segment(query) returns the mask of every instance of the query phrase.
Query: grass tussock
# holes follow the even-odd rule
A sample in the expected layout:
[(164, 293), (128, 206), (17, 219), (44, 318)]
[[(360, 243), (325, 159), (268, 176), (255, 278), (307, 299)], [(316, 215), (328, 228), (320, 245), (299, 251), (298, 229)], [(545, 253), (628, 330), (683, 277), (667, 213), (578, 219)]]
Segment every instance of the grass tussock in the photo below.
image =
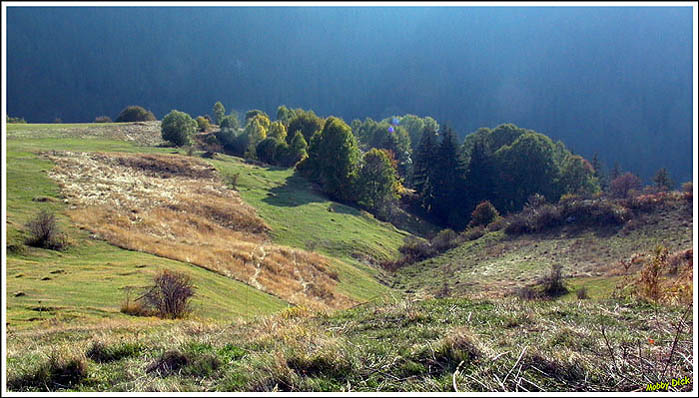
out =
[(91, 344), (85, 354), (86, 357), (98, 363), (105, 363), (117, 361), (124, 359), (138, 356), (145, 348), (141, 343), (135, 342), (123, 342), (111, 344), (102, 340), (94, 340)]
[(63, 389), (69, 389), (82, 382), (88, 375), (88, 367), (86, 358), (82, 355), (61, 351), (52, 351), (47, 358), (30, 368), (19, 374), (8, 375), (7, 384), (8, 389), (15, 391), (53, 391)]
[(64, 194), (76, 207), (68, 213), (74, 221), (116, 246), (149, 253), (195, 264), (243, 282), (295, 304), (317, 307), (343, 307), (351, 304), (351, 300), (336, 291), (337, 275), (322, 255), (270, 244), (268, 234), (270, 229), (251, 206), (247, 205), (234, 190), (226, 188), (213, 167), (200, 160), (184, 156), (55, 152), (46, 155), (58, 165), (49, 173), (60, 185)]

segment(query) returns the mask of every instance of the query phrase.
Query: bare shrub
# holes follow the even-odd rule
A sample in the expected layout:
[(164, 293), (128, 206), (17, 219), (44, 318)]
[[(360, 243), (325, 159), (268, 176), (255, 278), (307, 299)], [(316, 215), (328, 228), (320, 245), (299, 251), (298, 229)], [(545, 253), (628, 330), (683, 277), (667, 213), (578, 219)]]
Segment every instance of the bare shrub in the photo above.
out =
[(451, 294), (451, 290), (447, 281), (444, 281), (440, 289), (436, 292), (435, 297), (438, 298), (446, 298), (450, 296)]
[(146, 305), (154, 310), (159, 317), (171, 319), (181, 318), (187, 315), (191, 311), (190, 304), (190, 300), (195, 292), (195, 288), (190, 277), (182, 273), (167, 270), (163, 270), (155, 275), (153, 280), (154, 285), (150, 287), (142, 297)]
[(523, 214), (515, 214), (509, 218), (504, 230), (506, 234), (511, 235), (517, 235), (526, 233), (531, 232), (526, 218)]
[(404, 244), (399, 249), (399, 251), (408, 262), (416, 262), (431, 257), (435, 254), (435, 251), (429, 243), (421, 239), (409, 236), (404, 239)]
[(694, 182), (690, 181), (682, 184), (682, 196), (685, 200), (686, 201), (691, 204), (693, 201), (693, 183)]
[(240, 174), (241, 173), (236, 173), (234, 174), (225, 176), (225, 181), (226, 185), (233, 189), (237, 190), (238, 179)]
[(634, 196), (634, 191), (637, 191), (641, 189), (642, 185), (640, 178), (635, 175), (628, 172), (616, 178), (610, 182), (610, 192), (613, 197), (620, 198), (626, 198), (630, 196)]
[(551, 266), (550, 273), (541, 280), (541, 284), (543, 288), (543, 293), (550, 297), (556, 297), (564, 294), (568, 292), (563, 280), (562, 269), (562, 265), (558, 264), (552, 264)]
[(616, 225), (623, 224), (631, 218), (631, 214), (629, 210), (624, 207), (607, 200), (598, 199), (594, 200), (573, 200), (562, 203), (561, 217), (567, 221), (582, 225), (595, 225), (599, 226), (606, 225)]
[(141, 298), (132, 298), (133, 291), (133, 287), (125, 287), (125, 298), (120, 307), (120, 312), (128, 315), (135, 316), (151, 316), (155, 315), (154, 311), (146, 306), (143, 300), (138, 300)]
[(33, 220), (29, 221), (26, 225), (29, 230), (30, 234), (29, 238), (25, 242), (27, 245), (42, 248), (56, 250), (62, 250), (68, 245), (65, 237), (60, 231), (54, 214), (43, 209)]
[(563, 220), (562, 219), (560, 209), (554, 205), (546, 204), (534, 209), (528, 210), (529, 215), (529, 224), (531, 232), (540, 232), (561, 224)]

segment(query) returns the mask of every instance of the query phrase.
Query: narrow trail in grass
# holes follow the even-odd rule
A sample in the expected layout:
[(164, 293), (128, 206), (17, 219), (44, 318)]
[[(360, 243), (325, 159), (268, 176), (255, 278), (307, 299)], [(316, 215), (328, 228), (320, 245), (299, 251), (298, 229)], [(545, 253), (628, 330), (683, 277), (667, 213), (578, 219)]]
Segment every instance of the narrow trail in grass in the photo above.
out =
[(306, 293), (308, 289), (309, 282), (306, 281), (301, 274), (298, 269), (299, 269), (296, 259), (295, 253), (293, 259), (294, 263), (294, 267), (293, 272), (294, 276), (296, 276), (303, 289), (300, 291), (295, 293), (292, 297), (293, 298), (298, 295), (301, 294), (306, 294)]
[(264, 249), (264, 245), (259, 245), (257, 249), (263, 254), (258, 258), (255, 254), (254, 250), (252, 254), (255, 270), (255, 274), (251, 277), (249, 284), (262, 291), (266, 291), (263, 285), (260, 284), (257, 279), (261, 271), (261, 264), (265, 259), (268, 253)]

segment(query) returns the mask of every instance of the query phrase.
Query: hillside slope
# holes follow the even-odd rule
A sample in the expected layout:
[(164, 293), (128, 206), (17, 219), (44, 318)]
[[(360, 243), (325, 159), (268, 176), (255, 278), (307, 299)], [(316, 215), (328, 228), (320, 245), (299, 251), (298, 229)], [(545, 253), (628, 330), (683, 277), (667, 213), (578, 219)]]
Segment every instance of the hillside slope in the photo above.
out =
[(564, 276), (568, 278), (574, 289), (586, 285), (594, 292), (602, 291), (609, 293), (619, 275), (620, 261), (627, 260), (633, 256), (649, 253), (659, 245), (665, 246), (672, 252), (680, 250), (691, 249), (693, 240), (692, 215), (692, 203), (681, 200), (668, 202), (649, 211), (637, 212), (631, 220), (620, 226), (590, 227), (566, 225), (540, 233), (509, 236), (502, 230), (488, 233), (478, 239), (467, 242), (436, 257), (401, 268), (395, 274), (394, 287), (416, 293), (432, 295), (447, 287), (451, 294), (471, 296), (500, 296), (512, 293), (514, 288), (530, 285), (550, 271), (552, 265), (562, 265)]
[[(371, 264), (394, 256), (406, 233), (353, 208), (332, 202), (312, 190), (311, 184), (287, 170), (251, 166), (234, 157), (222, 156), (215, 160), (200, 158), (201, 152), (185, 157), (185, 150), (163, 147), (157, 122), (99, 125), (8, 125), (7, 139), (8, 197), (7, 211), (8, 255), (8, 307), (12, 322), (37, 318), (32, 308), (42, 307), (36, 303), (55, 302), (53, 315), (70, 312), (70, 318), (117, 317), (125, 286), (144, 286), (156, 268), (169, 267), (208, 276), (212, 284), (201, 283), (200, 310), (194, 315), (216, 318), (278, 310), (288, 302), (314, 306), (303, 297), (316, 297), (333, 307), (345, 306), (386, 294), (390, 289), (378, 281), (382, 273)], [(23, 243), (27, 235), (26, 223), (41, 209), (54, 211), (73, 245), (65, 252), (28, 248)], [(236, 232), (236, 224), (225, 237), (226, 223), (237, 221), (230, 215), (246, 207), (259, 214), (252, 230)], [(263, 272), (231, 265), (234, 259), (212, 261), (211, 253), (219, 253), (250, 245), (240, 264), (258, 266)], [(231, 173), (242, 171), (237, 192), (223, 188), (223, 182)], [(297, 206), (266, 200), (286, 189), (286, 193), (276, 196), (299, 202)], [(183, 232), (177, 240), (188, 249), (167, 243), (173, 230)], [(180, 204), (157, 202), (167, 195), (180, 197)], [(245, 283), (205, 272), (192, 263), (237, 279)], [(95, 280), (87, 289), (76, 290), (73, 286), (91, 278)], [(306, 260), (307, 266), (282, 269), (287, 260), (297, 265)], [(174, 171), (194, 170), (196, 175), (178, 176)], [(181, 197), (185, 185), (194, 196)], [(261, 288), (275, 295), (263, 294), (250, 286)], [(217, 242), (206, 242), (213, 235), (219, 235)], [(184, 236), (190, 226), (196, 234)], [(304, 277), (303, 269), (313, 271)], [(106, 245), (103, 238), (117, 246)], [(90, 277), (96, 272), (104, 277)], [(159, 185), (168, 189), (152, 189)], [(223, 312), (213, 309), (227, 307)]]

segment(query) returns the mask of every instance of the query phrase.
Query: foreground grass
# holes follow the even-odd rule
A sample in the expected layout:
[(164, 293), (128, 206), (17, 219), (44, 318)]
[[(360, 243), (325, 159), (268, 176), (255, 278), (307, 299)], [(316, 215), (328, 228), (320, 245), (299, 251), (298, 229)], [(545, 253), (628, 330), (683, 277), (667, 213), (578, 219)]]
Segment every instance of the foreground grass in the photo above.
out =
[[(39, 331), (14, 332), (8, 340), (8, 387), (15, 391), (66, 390), (89, 391), (505, 391), (630, 391), (644, 389), (647, 384), (692, 375), (691, 313), (680, 307), (655, 307), (646, 303), (603, 300), (557, 301), (434, 299), (423, 301), (390, 301), (370, 304), (332, 314), (312, 313), (296, 308), (275, 315), (223, 326), (191, 321), (161, 321), (146, 325), (113, 322), (100, 326), (67, 328), (59, 325)], [(64, 369), (71, 360), (80, 364), (74, 378), (56, 383), (57, 373), (51, 369)], [(693, 385), (670, 387), (690, 391)]]

